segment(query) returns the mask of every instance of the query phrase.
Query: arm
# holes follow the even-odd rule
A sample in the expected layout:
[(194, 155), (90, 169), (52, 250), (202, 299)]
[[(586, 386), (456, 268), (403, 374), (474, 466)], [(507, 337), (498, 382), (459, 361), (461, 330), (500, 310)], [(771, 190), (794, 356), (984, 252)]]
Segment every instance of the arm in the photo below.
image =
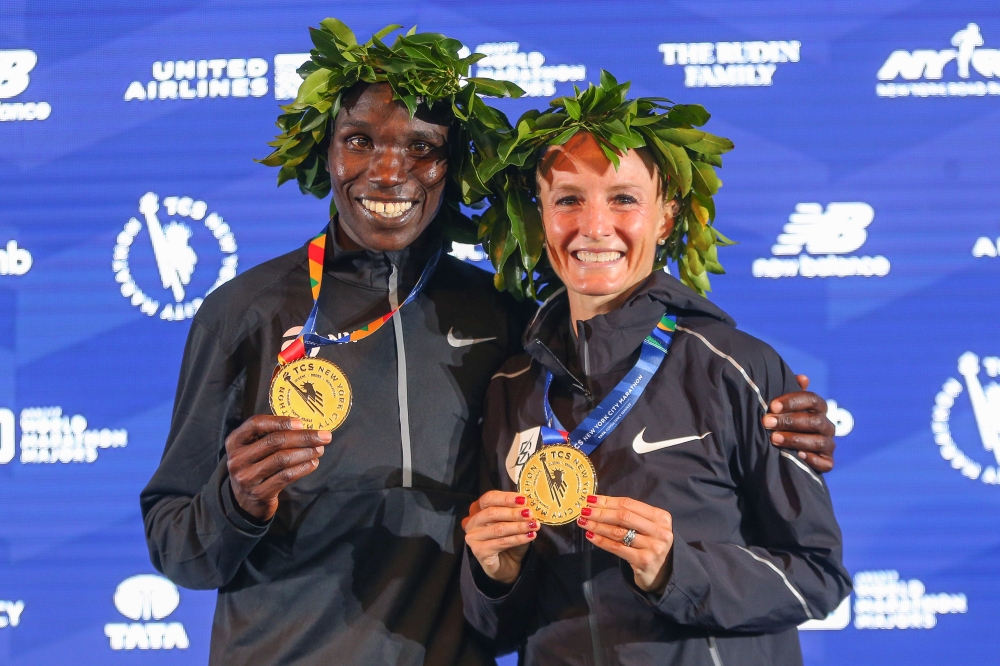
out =
[(219, 344), (217, 335), (195, 319), (186, 345), (169, 437), (161, 463), (140, 498), (150, 558), (155, 568), (180, 585), (195, 589), (221, 588), (231, 580), (251, 550), (267, 532), (268, 523), (277, 505), (277, 493), (288, 483), (312, 471), (322, 450), (320, 437), (329, 434), (298, 430), (291, 420), (257, 415), (229, 434), (228, 430), (243, 417), (240, 412), (243, 372)]
[[(627, 498), (596, 497), (586, 523), (581, 524), (594, 544), (622, 557), (627, 581), (660, 613), (676, 623), (713, 629), (749, 631), (776, 631), (792, 627), (809, 619), (826, 617), (849, 592), (850, 579), (841, 562), (841, 538), (824, 481), (795, 456), (771, 445), (760, 419), (763, 409), (755, 393), (743, 390), (734, 380), (731, 398), (738, 435), (744, 443), (738, 454), (742, 475), (739, 481), (744, 500), (745, 546), (727, 543), (687, 542), (682, 534), (674, 534), (670, 513)], [(787, 390), (793, 375), (771, 350), (765, 357), (768, 376), (758, 383), (764, 397)], [(628, 529), (636, 529), (638, 535), (630, 549), (621, 542)]]

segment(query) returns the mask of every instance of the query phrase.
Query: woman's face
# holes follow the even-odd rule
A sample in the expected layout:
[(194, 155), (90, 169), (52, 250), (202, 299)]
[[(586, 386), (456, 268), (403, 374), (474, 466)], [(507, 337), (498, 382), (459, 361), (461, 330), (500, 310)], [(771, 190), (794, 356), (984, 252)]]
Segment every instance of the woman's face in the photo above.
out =
[(662, 199), (658, 171), (647, 150), (631, 150), (622, 158), (618, 171), (606, 157), (593, 137), (587, 132), (578, 132), (566, 145), (549, 147), (538, 168), (538, 198), (542, 213), (548, 256), (555, 271), (570, 291), (585, 296), (613, 298), (628, 293), (652, 272), (658, 240), (667, 238), (672, 227), (668, 206)]

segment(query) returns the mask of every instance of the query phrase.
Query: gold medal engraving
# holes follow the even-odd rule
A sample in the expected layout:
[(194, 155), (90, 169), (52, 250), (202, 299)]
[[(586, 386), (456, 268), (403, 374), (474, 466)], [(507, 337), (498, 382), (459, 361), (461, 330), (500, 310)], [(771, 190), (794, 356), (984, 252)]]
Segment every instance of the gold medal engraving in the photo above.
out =
[(538, 521), (547, 525), (561, 525), (577, 520), (588, 496), (596, 493), (597, 481), (593, 464), (587, 456), (576, 448), (566, 445), (543, 446), (531, 456), (524, 465), (519, 478), (518, 491), (527, 498), (527, 506), (532, 509)]
[(335, 430), (344, 422), (352, 406), (352, 393), (350, 385), (340, 368), (332, 362), (319, 358), (303, 358), (278, 368), (272, 379), (269, 395), (272, 412), (276, 415), (297, 418), (302, 421), (306, 429), (319, 430)]

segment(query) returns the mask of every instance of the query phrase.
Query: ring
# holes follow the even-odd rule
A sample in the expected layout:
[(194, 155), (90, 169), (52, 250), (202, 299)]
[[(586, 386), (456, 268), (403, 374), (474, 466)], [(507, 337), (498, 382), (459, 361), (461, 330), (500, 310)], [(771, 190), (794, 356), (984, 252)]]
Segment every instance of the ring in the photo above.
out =
[(637, 535), (637, 534), (635, 529), (629, 529), (622, 541), (622, 543), (627, 547), (631, 547), (632, 543)]

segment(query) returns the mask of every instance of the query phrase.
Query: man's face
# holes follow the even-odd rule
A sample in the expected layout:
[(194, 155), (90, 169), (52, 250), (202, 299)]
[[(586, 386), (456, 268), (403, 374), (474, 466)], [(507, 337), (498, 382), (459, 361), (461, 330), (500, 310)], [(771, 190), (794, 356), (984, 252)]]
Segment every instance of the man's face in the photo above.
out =
[(386, 84), (373, 84), (346, 99), (336, 119), (328, 154), (333, 197), (339, 214), (340, 228), (350, 239), (365, 249), (376, 251), (397, 251), (409, 246), (425, 229), (440, 209), (446, 182), (448, 125), (422, 111), (411, 120), (404, 103), (392, 100), (391, 88)]

